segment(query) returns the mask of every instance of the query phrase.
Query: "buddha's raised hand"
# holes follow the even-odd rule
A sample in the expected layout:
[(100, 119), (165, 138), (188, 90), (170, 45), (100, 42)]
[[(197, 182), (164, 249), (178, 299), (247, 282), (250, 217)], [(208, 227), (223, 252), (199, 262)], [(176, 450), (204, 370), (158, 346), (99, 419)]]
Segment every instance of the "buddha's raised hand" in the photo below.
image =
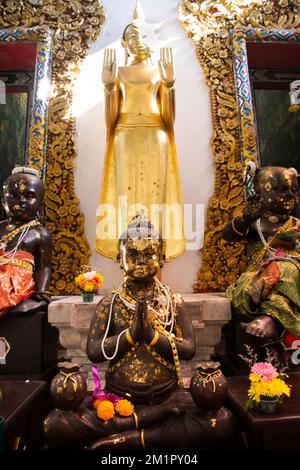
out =
[(103, 66), (102, 73), (102, 80), (103, 84), (107, 87), (111, 87), (114, 85), (117, 75), (116, 53), (116, 49), (105, 49), (104, 54)]
[(167, 47), (169, 48), (161, 48), (160, 51), (160, 59), (158, 62), (161, 79), (166, 85), (171, 86), (174, 84), (175, 80), (175, 75), (173, 59), (173, 53), (172, 48)]

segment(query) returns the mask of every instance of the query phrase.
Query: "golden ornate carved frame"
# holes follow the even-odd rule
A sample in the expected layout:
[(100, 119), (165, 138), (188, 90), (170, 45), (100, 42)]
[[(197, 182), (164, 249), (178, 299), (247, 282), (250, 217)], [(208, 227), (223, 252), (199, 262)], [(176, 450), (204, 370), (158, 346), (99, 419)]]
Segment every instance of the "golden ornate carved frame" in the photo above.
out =
[[(198, 273), (198, 279), (194, 287), (195, 291), (223, 291), (231, 283), (235, 281), (247, 266), (244, 243), (227, 243), (221, 239), (221, 233), (225, 224), (234, 216), (238, 215), (242, 212), (244, 205), (243, 176), (243, 164), (241, 156), (256, 159), (256, 134), (254, 125), (252, 108), (244, 101), (241, 120), (242, 138), (242, 151), (238, 116), (239, 107), (234, 76), (234, 59), (238, 54), (238, 49), (243, 42), (243, 37), (249, 29), (255, 29), (258, 38), (259, 30), (273, 30), (273, 35), (278, 30), (299, 28), (300, 20), (300, 0), (225, 0), (183, 0), (179, 12), (179, 18), (188, 35), (192, 40), (210, 91), (213, 132), (211, 147), (213, 152), (216, 172), (214, 193), (209, 202), (206, 220), (204, 243), (202, 251), (202, 265)], [(241, 34), (241, 43), (236, 40), (233, 47), (230, 35), (230, 30), (237, 30), (236, 35)]]
[[(72, 95), (75, 77), (79, 70), (79, 63), (85, 57), (92, 42), (96, 40), (101, 30), (104, 20), (103, 9), (98, 0), (26, 0), (22, 1), (12, 0), (3, 0), (0, 6), (0, 29), (25, 29), (39, 27), (41, 32), (49, 28), (54, 31), (52, 56), (53, 58), (51, 75), (52, 83), (49, 106), (47, 130), (48, 134), (46, 156), (46, 174), (45, 219), (47, 227), (51, 234), (52, 244), (52, 292), (58, 294), (70, 294), (76, 292), (74, 278), (78, 271), (80, 266), (87, 263), (90, 255), (90, 249), (84, 233), (84, 216), (80, 213), (79, 200), (75, 195), (73, 167), (76, 156), (76, 135), (75, 120), (71, 114)], [(39, 142), (33, 140), (30, 148), (31, 164), (39, 167), (39, 162), (34, 160), (34, 155), (38, 155)]]

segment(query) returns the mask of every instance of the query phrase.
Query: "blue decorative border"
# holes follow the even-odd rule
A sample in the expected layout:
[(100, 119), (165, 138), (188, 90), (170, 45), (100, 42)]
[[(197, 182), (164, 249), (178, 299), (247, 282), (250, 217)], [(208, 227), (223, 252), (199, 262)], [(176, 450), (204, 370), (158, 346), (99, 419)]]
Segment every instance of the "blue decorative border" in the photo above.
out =
[(300, 32), (289, 30), (255, 29), (249, 29), (245, 30), (233, 30), (230, 32), (231, 36), (234, 65), (234, 70), (237, 94), (238, 110), (240, 125), (241, 147), (241, 158), (243, 163), (248, 160), (253, 160), (256, 164), (258, 160), (256, 129), (254, 115), (254, 110), (251, 95), (251, 87), (248, 67), (247, 48), (247, 42), (300, 42)]

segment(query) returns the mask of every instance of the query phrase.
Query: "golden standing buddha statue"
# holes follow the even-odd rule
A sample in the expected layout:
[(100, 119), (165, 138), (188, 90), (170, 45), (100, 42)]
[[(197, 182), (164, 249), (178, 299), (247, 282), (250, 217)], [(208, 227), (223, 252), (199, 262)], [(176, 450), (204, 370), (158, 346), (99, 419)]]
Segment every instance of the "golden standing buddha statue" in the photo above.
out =
[[(141, 33), (136, 9), (133, 22), (126, 27), (122, 41), (126, 56), (125, 66), (117, 69), (115, 49), (105, 49), (102, 79), (105, 90), (105, 114), (107, 129), (107, 140), (97, 230), (96, 251), (102, 255), (116, 259), (118, 250), (117, 243), (118, 237), (126, 228), (130, 219), (137, 214), (141, 214), (151, 219), (164, 238), (164, 255), (166, 260), (176, 257), (185, 251), (185, 242), (181, 194), (175, 148), (173, 125), (175, 116), (174, 71), (172, 48), (161, 48), (158, 65), (149, 64), (150, 48), (141, 41)], [(120, 196), (126, 199), (127, 211), (120, 210)]]

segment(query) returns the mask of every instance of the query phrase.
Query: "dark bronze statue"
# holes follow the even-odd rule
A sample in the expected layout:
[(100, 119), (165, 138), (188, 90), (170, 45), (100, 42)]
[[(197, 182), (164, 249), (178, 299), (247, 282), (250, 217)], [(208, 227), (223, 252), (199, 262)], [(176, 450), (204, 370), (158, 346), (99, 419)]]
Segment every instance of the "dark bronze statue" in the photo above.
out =
[(178, 359), (191, 359), (195, 352), (195, 339), (191, 322), (179, 296), (173, 294), (154, 277), (163, 265), (162, 254), (162, 242), (151, 226), (146, 223), (139, 223), (130, 225), (128, 232), (121, 238), (119, 246), (119, 263), (125, 274), (125, 280), (118, 290), (111, 296), (102, 300), (98, 307), (91, 324), (87, 345), (87, 352), (91, 362), (111, 361), (106, 376), (107, 389), (118, 394), (129, 393), (132, 400), (149, 404), (159, 403), (164, 395), (177, 389), (177, 382), (182, 382)]
[[(290, 346), (293, 340), (300, 335), (300, 252), (298, 247), (300, 232), (300, 221), (292, 215), (299, 200), (299, 189), (297, 172), (294, 168), (272, 167), (257, 168), (253, 181), (255, 190), (254, 203), (252, 199), (242, 216), (234, 218), (225, 228), (223, 232), (223, 238), (228, 241), (234, 242), (245, 238), (248, 243), (249, 265), (247, 271), (241, 275), (237, 282), (228, 288), (227, 295), (236, 311), (248, 318), (251, 322), (240, 325), (250, 334), (261, 339), (264, 344), (273, 344), (278, 343), (278, 351), (282, 350), (281, 343), (285, 347)], [(287, 356), (283, 354), (282, 358)]]
[[(121, 286), (108, 297), (103, 298), (98, 305), (91, 323), (87, 344), (87, 352), (92, 363), (110, 360), (106, 376), (106, 391), (128, 399), (135, 405), (135, 414), (127, 417), (114, 416), (106, 421), (99, 419), (94, 411), (85, 404), (74, 410), (55, 410), (45, 419), (46, 441), (50, 447), (65, 447), (88, 446), (93, 449), (130, 448), (171, 448), (208, 447), (219, 443), (231, 434), (233, 425), (231, 414), (223, 408), (206, 412), (198, 408), (193, 401), (189, 391), (183, 388), (179, 359), (191, 359), (195, 352), (195, 337), (189, 316), (180, 296), (173, 294), (168, 287), (161, 284), (155, 277), (163, 264), (162, 251), (162, 241), (149, 222), (136, 218), (119, 240), (119, 262), (126, 276)], [(72, 400), (72, 394), (67, 401)]]
[(4, 316), (7, 312), (17, 314), (37, 311), (45, 307), (50, 300), (49, 288), (51, 271), (50, 264), (50, 237), (48, 232), (43, 226), (38, 218), (44, 194), (44, 186), (42, 181), (38, 176), (37, 171), (27, 167), (17, 167), (5, 181), (3, 188), (3, 203), (7, 218), (0, 223), (0, 316)]

